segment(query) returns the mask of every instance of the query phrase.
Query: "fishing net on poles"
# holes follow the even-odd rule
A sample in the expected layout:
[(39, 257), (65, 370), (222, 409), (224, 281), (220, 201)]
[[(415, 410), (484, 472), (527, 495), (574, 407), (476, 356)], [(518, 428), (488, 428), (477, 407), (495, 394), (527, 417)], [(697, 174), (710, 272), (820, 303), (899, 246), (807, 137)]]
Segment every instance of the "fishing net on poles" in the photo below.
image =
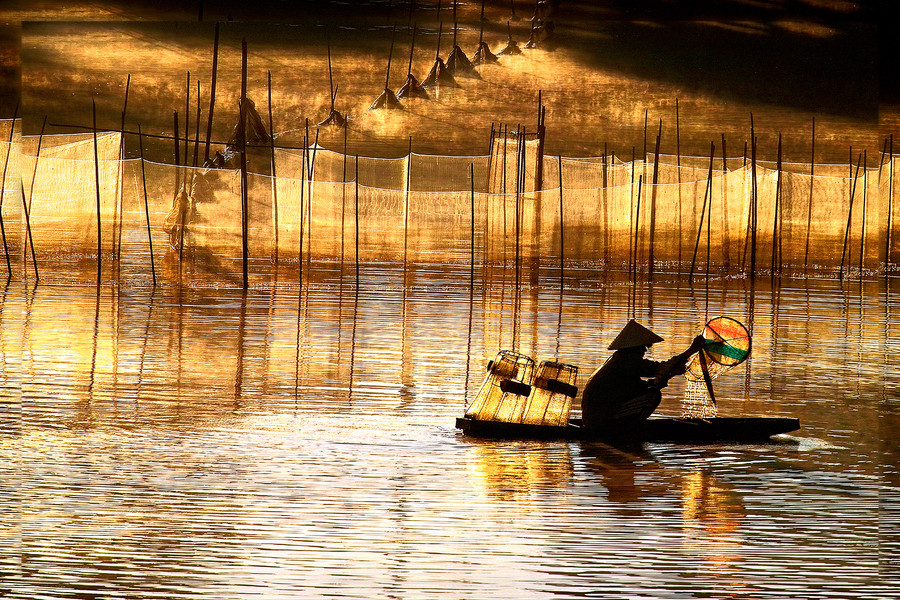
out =
[(706, 325), (703, 331), (704, 344), (702, 349), (692, 357), (687, 366), (684, 376), (687, 381), (682, 404), (682, 416), (689, 418), (710, 418), (717, 416), (717, 407), (714, 397), (710, 396), (711, 381), (730, 371), (745, 361), (750, 356), (752, 345), (751, 337), (746, 327), (735, 319), (723, 316), (712, 319)]

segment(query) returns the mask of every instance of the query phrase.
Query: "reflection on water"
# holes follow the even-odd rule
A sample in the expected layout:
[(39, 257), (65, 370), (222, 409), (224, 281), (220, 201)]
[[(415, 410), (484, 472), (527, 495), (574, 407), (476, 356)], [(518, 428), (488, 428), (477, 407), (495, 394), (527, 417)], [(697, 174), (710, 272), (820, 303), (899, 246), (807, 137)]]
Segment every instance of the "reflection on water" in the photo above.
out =
[[(879, 283), (791, 282), (774, 289), (760, 281), (751, 299), (743, 282), (713, 281), (710, 293), (665, 280), (641, 299), (637, 317), (667, 339), (653, 351), (658, 359), (681, 350), (712, 314), (728, 314), (753, 324), (754, 353), (745, 371), (716, 380), (721, 414), (797, 415), (805, 427), (792, 439), (773, 444), (693, 447), (658, 444), (621, 448), (585, 443), (476, 441), (452, 429), (483, 376), (485, 363), (502, 347), (576, 364), (587, 374), (604, 359), (606, 346), (628, 316), (629, 285), (592, 271), (575, 271), (562, 299), (552, 282), (534, 281), (511, 303), (511, 278), (500, 271), (470, 292), (468, 270), (367, 268), (359, 284), (319, 268), (321, 279), (303, 287), (249, 290), (149, 289), (49, 286), (0, 288), (0, 416), (0, 589), (19, 598), (281, 597), (436, 598), (485, 597), (836, 597), (885, 598), (895, 591), (891, 555), (897, 544), (896, 478), (897, 291)], [(659, 412), (678, 415), (683, 383), (672, 382)]]

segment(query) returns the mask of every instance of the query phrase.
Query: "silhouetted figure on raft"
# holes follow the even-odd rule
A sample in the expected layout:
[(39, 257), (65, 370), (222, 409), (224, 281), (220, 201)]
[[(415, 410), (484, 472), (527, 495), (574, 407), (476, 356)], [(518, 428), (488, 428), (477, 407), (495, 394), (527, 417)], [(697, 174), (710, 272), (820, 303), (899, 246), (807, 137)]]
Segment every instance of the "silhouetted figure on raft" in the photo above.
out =
[(644, 355), (651, 345), (664, 340), (632, 319), (628, 323), (609, 346), (609, 350), (615, 350), (614, 354), (590, 376), (583, 390), (582, 407), (583, 425), (589, 428), (618, 436), (627, 437), (629, 432), (633, 432), (654, 412), (661, 400), (661, 390), (672, 377), (684, 373), (689, 357), (701, 349), (704, 341), (702, 336), (697, 336), (688, 349), (666, 361), (660, 362), (645, 359)]
[(412, 35), (412, 40), (410, 52), (407, 77), (406, 81), (396, 94), (397, 99), (404, 99), (417, 98), (428, 99), (428, 94), (421, 86), (419, 82), (412, 73), (412, 65), (417, 27), (414, 23)]

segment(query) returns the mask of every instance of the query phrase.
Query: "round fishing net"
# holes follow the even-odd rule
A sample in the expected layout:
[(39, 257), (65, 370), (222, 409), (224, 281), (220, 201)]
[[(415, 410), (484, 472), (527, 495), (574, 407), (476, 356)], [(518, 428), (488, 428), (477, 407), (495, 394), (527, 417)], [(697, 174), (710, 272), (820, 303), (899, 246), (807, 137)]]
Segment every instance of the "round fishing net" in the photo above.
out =
[(688, 364), (684, 375), (687, 380), (682, 406), (682, 416), (693, 418), (708, 418), (717, 416), (716, 399), (710, 395), (711, 381), (741, 364), (750, 356), (752, 345), (751, 337), (746, 327), (735, 319), (723, 316), (710, 320), (706, 325), (703, 331), (704, 344), (702, 349), (692, 357)]

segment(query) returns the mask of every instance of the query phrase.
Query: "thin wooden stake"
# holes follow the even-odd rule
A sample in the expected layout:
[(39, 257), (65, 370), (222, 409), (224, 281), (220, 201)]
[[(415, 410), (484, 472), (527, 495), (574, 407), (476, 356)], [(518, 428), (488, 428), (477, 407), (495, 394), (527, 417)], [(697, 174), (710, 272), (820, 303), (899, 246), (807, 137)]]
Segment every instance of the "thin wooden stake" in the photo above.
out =
[(471, 209), (470, 213), (471, 221), (471, 232), (470, 243), (471, 247), (470, 260), (470, 295), (474, 288), (475, 256), (475, 195), (474, 172), (474, 163), (470, 163), (470, 187)]
[[(38, 168), (40, 161), (40, 155), (44, 133), (47, 122), (47, 116), (45, 115), (40, 132), (36, 152), (34, 169), (32, 175), (31, 184), (29, 190), (29, 200), (25, 206), (26, 216), (26, 221), (28, 218), (28, 214), (33, 200), (34, 190)], [(27, 248), (23, 247), (23, 266), (27, 265)], [(25, 201), (24, 192), (24, 181), (22, 184), (23, 203)], [(29, 240), (31, 239), (30, 226), (27, 232)], [(33, 248), (33, 240), (31, 242)], [(22, 181), (20, 177), (20, 182)]]
[[(188, 69), (187, 73), (185, 106), (184, 119), (184, 132), (185, 136), (184, 141), (184, 164), (186, 168), (189, 163), (190, 147), (189, 149), (190, 125), (190, 112), (191, 107), (190, 103), (191, 87), (191, 79), (190, 72)], [(185, 179), (186, 189), (188, 186), (187, 169), (185, 169)]]
[(776, 185), (774, 209), (772, 237), (771, 274), (774, 278), (776, 271), (776, 261), (778, 261), (778, 270), (780, 273), (782, 260), (781, 249), (780, 225), (781, 209), (780, 203), (782, 184), (782, 135), (779, 131), (777, 156), (776, 177)]
[(810, 171), (810, 180), (807, 217), (807, 223), (804, 262), (804, 271), (808, 277), (810, 243), (812, 214), (813, 194), (815, 177), (814, 173), (815, 163), (815, 118), (813, 115), (812, 122), (812, 134), (811, 138), (812, 142), (811, 150)]
[[(702, 204), (700, 223), (698, 229), (689, 275), (689, 281), (692, 282), (699, 245), (707, 212), (707, 204), (708, 200), (711, 208), (712, 201), (711, 192), (714, 155), (715, 146), (711, 141), (710, 150), (710, 158), (707, 182)], [(706, 223), (707, 231), (709, 232), (711, 223), (708, 219)], [(707, 243), (707, 257), (709, 257), (709, 237)], [(708, 263), (707, 265), (707, 273), (708, 271)]]
[(273, 121), (272, 96), (271, 71), (267, 69), (268, 118), (269, 116), (270, 142), (270, 155), (272, 184), (273, 220), (274, 234), (273, 238), (274, 242), (274, 252), (276, 263), (278, 259), (279, 240), (278, 203), (277, 188), (276, 165), (276, 156), (274, 138), (274, 126)]
[(658, 134), (656, 140), (653, 175), (653, 187), (651, 196), (650, 215), (649, 241), (648, 258), (648, 280), (652, 283), (654, 271), (654, 253), (655, 237), (656, 215), (656, 203), (660, 146), (662, 125), (662, 121), (660, 118)]
[(636, 313), (636, 300), (637, 278), (637, 261), (639, 232), (640, 216), (640, 209), (643, 175), (639, 175), (638, 180), (638, 188), (636, 204), (634, 235), (634, 264), (632, 281), (631, 306), (631, 317), (635, 319)]
[(852, 154), (851, 155), (850, 169), (852, 177), (847, 222), (842, 250), (842, 254), (839, 274), (839, 278), (842, 280), (850, 233), (852, 219), (852, 215), (857, 179), (862, 159), (862, 154), (859, 155), (856, 168), (856, 174), (852, 175), (853, 171)]
[(9, 249), (5, 233), (5, 225), (2, 216), (2, 208), (9, 158), (12, 153), (12, 149), (16, 119), (18, 115), (19, 104), (17, 102), (14, 112), (9, 136), (7, 152), (4, 163), (2, 179), (0, 182), (0, 234), (2, 237), (5, 258), (7, 266), (7, 280), (11, 279), (12, 273), (9, 253)]
[[(95, 181), (96, 195), (96, 216), (98, 233), (97, 236), (97, 285), (99, 286), (101, 282), (102, 242), (101, 213), (100, 185), (99, 178), (99, 163), (97, 139), (96, 112), (95, 101), (92, 96), (93, 141), (94, 149)], [(177, 144), (177, 135), (176, 137), (176, 146)]]
[(246, 38), (242, 38), (241, 91), (239, 113), (239, 130), (241, 142), (240, 162), (241, 172), (241, 198), (242, 220), (242, 280), (243, 288), (247, 289), (249, 285), (248, 265), (249, 261), (248, 242), (248, 186), (246, 152), (246, 130), (245, 121), (247, 83), (247, 45)]
[(173, 110), (174, 132), (173, 130), (174, 152), (174, 163), (176, 168), (175, 193), (178, 193), (181, 182), (181, 171), (180, 164), (181, 166), (180, 153), (180, 142), (178, 116), (178, 112)]
[(360, 274), (359, 243), (359, 227), (360, 223), (359, 214), (359, 180), (358, 155), (355, 155), (355, 238), (356, 287), (357, 291), (359, 290)]
[(863, 183), (862, 212), (861, 235), (859, 261), (860, 278), (862, 277), (862, 273), (866, 243), (867, 199), (868, 179), (867, 160), (867, 150), (864, 149), (863, 154)]
[(198, 166), (199, 156), (199, 143), (201, 112), (201, 83), (199, 79), (197, 81), (197, 110), (195, 122), (195, 131), (194, 148), (192, 165), (195, 169)]
[(893, 134), (889, 135), (889, 151), (888, 155), (889, 161), (889, 185), (888, 196), (887, 219), (886, 254), (885, 255), (885, 273), (888, 274), (887, 268), (891, 261), (892, 241), (892, 234), (893, 224), (892, 220), (893, 210), (893, 190), (894, 172), (893, 149)]
[(138, 124), (138, 135), (140, 151), (141, 170), (144, 204), (150, 255), (151, 269), (154, 288), (157, 283), (155, 269), (155, 264), (152, 241), (152, 235), (150, 223), (147, 188), (146, 185), (145, 164), (143, 150), (143, 144), (140, 124)]
[(212, 134), (213, 120), (216, 90), (218, 53), (219, 47), (219, 23), (217, 22), (215, 26), (214, 48), (211, 75), (210, 98), (210, 103), (207, 126), (205, 152), (204, 162), (210, 158), (210, 146)]
[(565, 255), (564, 232), (564, 216), (563, 191), (563, 167), (561, 154), (558, 158), (559, 195), (559, 211), (560, 219), (559, 223), (560, 233), (560, 290), (562, 291), (564, 284), (564, 259)]
[[(39, 282), (38, 268), (36, 262), (36, 257), (34, 248), (33, 237), (31, 232), (29, 210), (28, 204), (26, 200), (24, 188), (24, 183), (20, 178), (21, 195), (26, 222), (27, 234), (30, 244), (32, 261), (35, 277), (35, 285)], [(27, 261), (23, 261), (23, 272), (26, 272)]]

